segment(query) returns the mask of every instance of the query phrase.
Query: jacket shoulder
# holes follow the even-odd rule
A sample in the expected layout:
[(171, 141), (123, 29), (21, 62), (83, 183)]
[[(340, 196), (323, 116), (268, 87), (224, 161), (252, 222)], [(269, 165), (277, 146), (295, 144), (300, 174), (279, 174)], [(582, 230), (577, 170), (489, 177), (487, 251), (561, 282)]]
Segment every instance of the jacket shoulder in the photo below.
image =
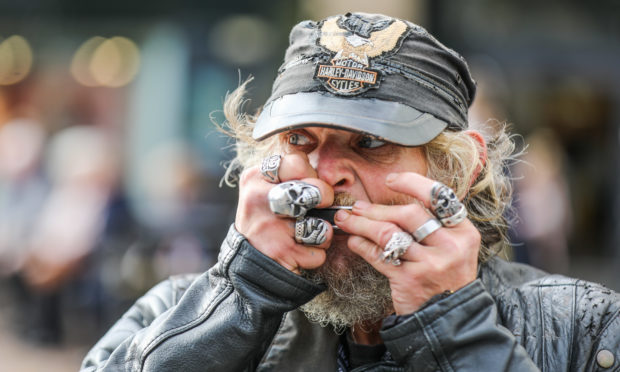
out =
[[(508, 262), (498, 259), (494, 259), (481, 268), (481, 278), (496, 302), (501, 323), (512, 332), (537, 364), (571, 369), (571, 367), (589, 365), (593, 367), (596, 362), (597, 354), (603, 350), (611, 350), (616, 354), (620, 348), (620, 295), (600, 284), (560, 275), (552, 275), (526, 265)], [(620, 355), (615, 355), (616, 364), (620, 364)]]

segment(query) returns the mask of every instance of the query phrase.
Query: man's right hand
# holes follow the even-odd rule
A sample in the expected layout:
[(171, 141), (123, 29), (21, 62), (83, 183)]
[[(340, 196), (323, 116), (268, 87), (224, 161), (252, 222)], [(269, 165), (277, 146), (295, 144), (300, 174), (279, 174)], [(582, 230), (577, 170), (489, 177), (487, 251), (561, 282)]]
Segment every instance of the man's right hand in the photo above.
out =
[[(322, 265), (326, 258), (326, 249), (330, 246), (333, 233), (332, 226), (327, 222), (327, 239), (319, 245), (312, 246), (300, 244), (295, 241), (295, 218), (274, 215), (270, 208), (267, 195), (276, 184), (271, 183), (261, 174), (259, 165), (245, 170), (241, 175), (239, 186), (239, 199), (235, 222), (236, 229), (247, 238), (251, 245), (286, 268), (298, 274), (301, 269), (313, 269)], [(278, 174), (281, 182), (297, 180), (316, 186), (320, 190), (321, 201), (315, 208), (324, 208), (333, 205), (334, 192), (331, 186), (317, 178), (316, 172), (311, 166), (306, 155), (300, 152), (282, 155)]]

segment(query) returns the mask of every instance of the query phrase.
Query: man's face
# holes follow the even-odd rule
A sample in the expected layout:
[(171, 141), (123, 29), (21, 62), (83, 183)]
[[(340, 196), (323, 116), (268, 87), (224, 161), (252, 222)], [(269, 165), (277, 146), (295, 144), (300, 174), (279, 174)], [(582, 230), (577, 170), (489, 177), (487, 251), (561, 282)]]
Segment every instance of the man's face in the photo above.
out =
[[(316, 170), (318, 177), (332, 186), (336, 194), (335, 204), (344, 205), (351, 204), (356, 200), (363, 200), (380, 204), (402, 204), (410, 202), (410, 199), (387, 188), (384, 181), (387, 175), (394, 172), (415, 172), (423, 175), (427, 175), (427, 163), (421, 147), (405, 147), (382, 141), (370, 136), (343, 130), (317, 127), (310, 127), (303, 129), (285, 132), (279, 135), (288, 152), (299, 151), (307, 154), (311, 166)], [(338, 328), (349, 327), (362, 321), (379, 320), (391, 311), (390, 283), (369, 264), (349, 250), (345, 245), (349, 235), (335, 234), (331, 246), (328, 250), (326, 263), (318, 269), (306, 272), (306, 276), (313, 280), (328, 284), (328, 289), (302, 308), (310, 319), (324, 323), (330, 323)]]
[(312, 166), (317, 172), (319, 178), (331, 185), (336, 193), (343, 192), (350, 194), (353, 198), (383, 204), (396, 203), (403, 200), (401, 195), (388, 189), (385, 185), (385, 178), (389, 173), (407, 171), (427, 175), (427, 164), (421, 147), (405, 147), (379, 140), (374, 137), (349, 131), (318, 127), (310, 127), (302, 129), (285, 132), (279, 135), (288, 151), (298, 151), (306, 153)]

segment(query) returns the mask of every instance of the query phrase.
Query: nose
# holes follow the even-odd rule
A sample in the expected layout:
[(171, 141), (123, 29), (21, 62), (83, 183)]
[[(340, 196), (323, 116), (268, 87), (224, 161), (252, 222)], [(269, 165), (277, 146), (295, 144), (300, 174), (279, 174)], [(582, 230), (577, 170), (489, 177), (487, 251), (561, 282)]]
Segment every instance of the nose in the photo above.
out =
[(355, 176), (351, 157), (346, 154), (343, 144), (338, 144), (330, 141), (321, 144), (314, 149), (308, 156), (311, 166), (316, 170), (318, 177), (333, 187), (341, 187), (345, 188), (354, 184)]

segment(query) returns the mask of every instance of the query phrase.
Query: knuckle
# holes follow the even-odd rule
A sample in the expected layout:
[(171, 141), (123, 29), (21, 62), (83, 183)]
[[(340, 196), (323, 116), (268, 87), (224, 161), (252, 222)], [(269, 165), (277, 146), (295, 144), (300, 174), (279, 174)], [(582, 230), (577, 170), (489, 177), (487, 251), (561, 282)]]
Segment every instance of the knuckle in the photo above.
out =
[(481, 242), (481, 235), (479, 231), (472, 225), (463, 232), (463, 237), (466, 245), (469, 247), (479, 246)]
[(443, 260), (439, 259), (441, 260), (433, 260), (429, 263), (428, 267), (429, 271), (435, 274), (441, 274), (447, 271), (449, 267), (448, 261), (447, 260)]
[(244, 187), (248, 185), (252, 179), (254, 179), (257, 175), (259, 171), (259, 170), (257, 166), (253, 167), (251, 167), (246, 169), (242, 172), (240, 176), (239, 183), (240, 187)]
[(427, 214), (426, 208), (425, 208), (418, 202), (414, 201), (414, 202), (409, 203), (405, 206), (404, 211), (404, 213), (410, 216), (423, 214)]
[(395, 232), (399, 231), (396, 227), (390, 224), (385, 224), (387, 225), (382, 226), (379, 231), (378, 234), (378, 240), (382, 246), (385, 246), (389, 241), (392, 237)]
[(238, 206), (239, 209), (250, 211), (253, 211), (268, 207), (268, 202), (266, 197), (262, 197), (260, 188), (252, 187), (250, 185), (246, 185), (246, 187), (240, 188)]
[(302, 153), (292, 153), (284, 156), (281, 165), (281, 169), (280, 171), (282, 175), (286, 175), (286, 179), (300, 179), (305, 177), (312, 176), (311, 168), (306, 155)]
[(290, 258), (293, 247), (293, 243), (291, 242), (279, 241), (281, 242), (272, 242), (267, 249), (266, 247), (267, 252), (262, 252), (271, 258), (279, 262), (283, 261)]

